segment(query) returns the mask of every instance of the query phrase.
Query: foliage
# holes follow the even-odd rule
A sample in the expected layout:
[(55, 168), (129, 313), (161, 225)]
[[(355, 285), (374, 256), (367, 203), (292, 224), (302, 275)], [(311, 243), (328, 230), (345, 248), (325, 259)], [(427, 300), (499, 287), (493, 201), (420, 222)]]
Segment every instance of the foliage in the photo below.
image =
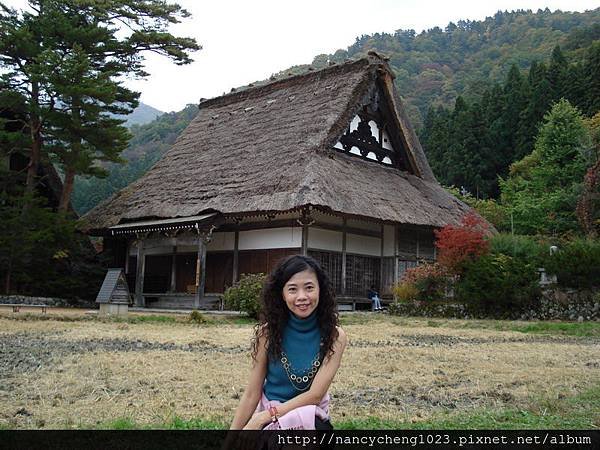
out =
[[(64, 214), (58, 214), (45, 206), (46, 199), (38, 197), (30, 198), (23, 196), (14, 197), (4, 193), (0, 195), (0, 271), (3, 275), (3, 293), (17, 292), (28, 295), (54, 296), (71, 299), (79, 298), (91, 300), (98, 293), (94, 290), (101, 285), (102, 274), (92, 247), (86, 237), (76, 233), (74, 221)], [(24, 204), (29, 204), (28, 208), (23, 208)]]
[(452, 110), (439, 107), (429, 109), (420, 136), (432, 169), (442, 184), (459, 186), (479, 199), (496, 198), (500, 195), (498, 176), (504, 178), (508, 176), (510, 164), (525, 157), (532, 152), (540, 123), (552, 104), (564, 97), (582, 111), (590, 115), (598, 111), (600, 103), (597, 99), (600, 94), (593, 94), (597, 77), (590, 77), (590, 73), (597, 73), (600, 49), (592, 46), (586, 49), (585, 58), (572, 57), (571, 63), (557, 45), (553, 50), (548, 64), (532, 61), (527, 77), (523, 76), (516, 64), (512, 66), (502, 84), (491, 85), (480, 94), (470, 98), (458, 97)]
[(166, 152), (199, 111), (197, 105), (189, 105), (180, 112), (163, 114), (150, 123), (142, 125), (135, 125), (131, 127), (132, 138), (129, 142), (127, 149), (123, 152), (122, 157), (127, 160), (128, 164), (107, 164), (103, 166), (109, 174), (105, 179), (76, 177), (73, 201), (74, 207), (80, 214), (84, 214), (103, 200), (109, 197), (141, 176)]
[(226, 308), (244, 312), (253, 318), (258, 318), (258, 314), (260, 310), (260, 298), (266, 276), (265, 274), (260, 273), (258, 274), (242, 274), (239, 281), (225, 291), (223, 298)]
[(199, 49), (194, 39), (176, 37), (167, 32), (168, 26), (190, 15), (178, 5), (155, 0), (144, 1), (122, 0), (107, 2), (83, 2), (79, 0), (28, 0), (29, 9), (18, 11), (0, 4), (0, 29), (3, 37), (0, 43), (1, 84), (24, 98), (27, 112), (25, 125), (31, 134), (30, 161), (27, 172), (26, 192), (31, 194), (37, 185), (38, 165), (52, 155), (63, 168), (65, 178), (59, 209), (67, 212), (75, 174), (101, 175), (104, 171), (96, 165), (97, 160), (119, 161), (118, 154), (126, 147), (128, 132), (113, 115), (130, 112), (137, 106), (139, 94), (123, 87), (125, 76), (144, 77), (148, 75), (144, 70), (144, 53), (149, 51), (169, 57), (178, 64), (186, 64), (191, 62), (187, 52)]
[(576, 212), (579, 223), (584, 233), (590, 238), (594, 238), (600, 236), (600, 135), (600, 111), (591, 118), (584, 121), (589, 131), (592, 141), (592, 158), (596, 158), (596, 162), (588, 168), (584, 178), (583, 186), (583, 190), (577, 204)]
[(448, 225), (441, 229), (435, 231), (436, 240), (435, 244), (438, 249), (438, 261), (441, 266), (450, 273), (455, 274), (460, 274), (466, 262), (471, 261), (488, 252), (489, 248), (489, 243), (486, 239), (486, 235), (489, 231), (487, 223), (480, 217), (474, 213), (470, 212), (462, 218), (460, 225)]
[(600, 11), (596, 10), (579, 13), (574, 13), (559, 11), (551, 12), (547, 9), (534, 12), (530, 10), (501, 11), (480, 21), (461, 20), (456, 23), (450, 23), (443, 29), (437, 27), (418, 33), (413, 30), (397, 30), (394, 34), (378, 33), (358, 37), (353, 45), (329, 55), (318, 55), (313, 62), (314, 67), (323, 67), (330, 62), (340, 63), (349, 58), (358, 58), (373, 49), (390, 57), (390, 64), (396, 76), (395, 82), (411, 115), (410, 119), (419, 129), (430, 106), (450, 107), (459, 95), (470, 97), (480, 95), (495, 82), (500, 82), (506, 78), (512, 64), (517, 64), (519, 69), (527, 68), (533, 61), (541, 61), (548, 57), (553, 48), (568, 41), (571, 33), (577, 31), (579, 39), (571, 38), (571, 44), (589, 45), (595, 35), (592, 28), (600, 21)]
[(204, 324), (208, 322), (207, 318), (199, 311), (198, 310), (194, 310), (190, 313), (189, 317), (189, 321), (193, 323), (200, 324)]
[(557, 283), (559, 286), (582, 289), (600, 286), (600, 241), (587, 239), (576, 239), (558, 245), (558, 251), (547, 258), (545, 264), (546, 272), (557, 275)]
[(501, 254), (522, 260), (539, 267), (543, 267), (546, 257), (549, 253), (550, 243), (535, 237), (523, 235), (513, 235), (506, 233), (500, 233), (490, 238), (490, 253), (495, 254)]
[(578, 229), (575, 207), (586, 169), (592, 162), (591, 146), (588, 132), (578, 110), (564, 99), (554, 105), (551, 110), (545, 117), (536, 140), (533, 152), (511, 167), (511, 173), (508, 179), (500, 181), (503, 204), (513, 213), (515, 230), (519, 234), (564, 234)]
[(399, 301), (419, 301), (428, 302), (443, 299), (448, 283), (448, 274), (444, 267), (437, 263), (425, 263), (409, 269), (405, 273), (402, 278), (401, 282), (393, 287), (394, 298)]
[(486, 199), (477, 198), (467, 191), (462, 191), (454, 186), (446, 187), (445, 188), (448, 192), (468, 205), (472, 208), (483, 218), (495, 227), (499, 231), (510, 231), (510, 215), (506, 208), (498, 201), (492, 198)]
[(521, 308), (531, 302), (535, 301), (539, 296), (538, 275), (535, 266), (528, 264), (520, 259), (502, 254), (486, 254), (475, 261), (471, 259), (464, 264), (464, 271), (455, 286), (455, 294), (457, 299), (482, 310), (486, 313), (505, 312)]
[(395, 301), (404, 302), (410, 302), (417, 301), (420, 293), (415, 284), (406, 282), (401, 282), (392, 286), (392, 290), (393, 296)]

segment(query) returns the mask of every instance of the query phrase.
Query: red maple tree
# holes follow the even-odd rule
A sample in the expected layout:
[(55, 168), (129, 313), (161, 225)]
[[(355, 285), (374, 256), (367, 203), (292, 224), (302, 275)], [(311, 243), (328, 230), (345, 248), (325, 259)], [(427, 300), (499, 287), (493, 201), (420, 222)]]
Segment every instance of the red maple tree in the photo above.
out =
[(462, 218), (460, 225), (448, 225), (441, 229), (435, 231), (436, 240), (435, 244), (438, 250), (438, 261), (441, 266), (445, 268), (451, 273), (460, 274), (465, 262), (475, 259), (485, 254), (489, 251), (489, 241), (485, 238), (489, 233), (489, 226), (486, 221), (474, 212), (470, 212)]

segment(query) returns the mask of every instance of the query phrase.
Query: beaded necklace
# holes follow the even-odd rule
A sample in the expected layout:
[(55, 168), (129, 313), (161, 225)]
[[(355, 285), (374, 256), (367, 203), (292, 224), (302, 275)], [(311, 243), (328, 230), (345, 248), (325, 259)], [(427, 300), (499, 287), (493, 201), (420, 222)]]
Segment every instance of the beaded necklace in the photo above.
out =
[[(282, 355), (280, 360), (289, 380), (294, 388), (299, 391), (305, 391), (310, 387), (312, 380), (318, 371), (321, 364), (320, 355), (320, 351), (316, 353), (310, 367), (308, 368), (298, 370), (291, 365), (291, 362), (285, 352), (282, 351)], [(301, 384), (305, 384), (304, 388)]]

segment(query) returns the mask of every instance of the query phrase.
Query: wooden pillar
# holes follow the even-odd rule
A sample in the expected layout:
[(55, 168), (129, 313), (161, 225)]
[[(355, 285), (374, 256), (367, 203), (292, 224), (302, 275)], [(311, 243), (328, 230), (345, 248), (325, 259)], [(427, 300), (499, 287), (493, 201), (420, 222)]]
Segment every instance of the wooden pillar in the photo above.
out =
[(308, 225), (303, 223), (302, 228), (302, 235), (301, 250), (301, 254), (305, 256), (307, 255), (308, 237)]
[(201, 301), (204, 297), (206, 268), (206, 241), (205, 243), (206, 236), (203, 234), (198, 234), (198, 250), (196, 270), (196, 293), (194, 299), (194, 309), (199, 309)]
[(176, 276), (177, 274), (176, 269), (177, 249), (177, 245), (174, 245), (173, 248), (172, 259), (171, 272), (171, 276), (170, 291), (172, 292), (176, 292)]
[(344, 217), (342, 228), (342, 262), (341, 287), (342, 295), (346, 295), (346, 242), (347, 238), (346, 233), (346, 227), (347, 221)]
[(417, 229), (415, 233), (416, 237), (416, 260), (418, 266), (420, 254), (420, 231), (418, 230)]
[(126, 245), (125, 265), (124, 270), (125, 268), (125, 274), (128, 275), (129, 273), (130, 266), (129, 261), (129, 256), (131, 244), (131, 240), (129, 239), (128, 238)]
[(399, 266), (398, 257), (398, 239), (399, 229), (397, 225), (395, 225), (394, 228), (394, 267), (393, 282), (395, 285), (398, 281), (398, 264)]
[(143, 295), (145, 264), (144, 237), (138, 237), (137, 244), (137, 266), (136, 279), (135, 296), (135, 300), (136, 306), (141, 307), (145, 307), (145, 301)]
[(240, 231), (236, 230), (234, 236), (234, 243), (233, 264), (233, 268), (232, 281), (234, 284), (237, 280), (238, 282), (239, 272), (239, 232)]
[(380, 274), (379, 293), (379, 297), (383, 296), (384, 283), (383, 279), (384, 263), (384, 225), (382, 222), (381, 227), (380, 250)]

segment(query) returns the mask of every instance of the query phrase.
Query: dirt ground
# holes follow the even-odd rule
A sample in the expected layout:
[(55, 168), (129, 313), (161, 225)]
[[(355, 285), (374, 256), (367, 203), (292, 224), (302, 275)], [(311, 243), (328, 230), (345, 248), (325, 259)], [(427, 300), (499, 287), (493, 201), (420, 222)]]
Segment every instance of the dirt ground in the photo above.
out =
[[(229, 422), (242, 394), (250, 366), (249, 345), (252, 329), (251, 324), (217, 323), (202, 325), (187, 323), (130, 323), (98, 320), (82, 311), (53, 312), (76, 320), (15, 320), (12, 311), (0, 310), (0, 428), (49, 428), (94, 427), (123, 417), (139, 424), (164, 424), (175, 417)], [(597, 337), (539, 336), (513, 332), (433, 326), (425, 319), (402, 319), (357, 313), (344, 328), (351, 340), (332, 388), (332, 420), (370, 416), (399, 421), (421, 421), (445, 411), (465, 411), (481, 407), (528, 407), (538, 399), (561, 398), (579, 393), (600, 381), (600, 341)]]

